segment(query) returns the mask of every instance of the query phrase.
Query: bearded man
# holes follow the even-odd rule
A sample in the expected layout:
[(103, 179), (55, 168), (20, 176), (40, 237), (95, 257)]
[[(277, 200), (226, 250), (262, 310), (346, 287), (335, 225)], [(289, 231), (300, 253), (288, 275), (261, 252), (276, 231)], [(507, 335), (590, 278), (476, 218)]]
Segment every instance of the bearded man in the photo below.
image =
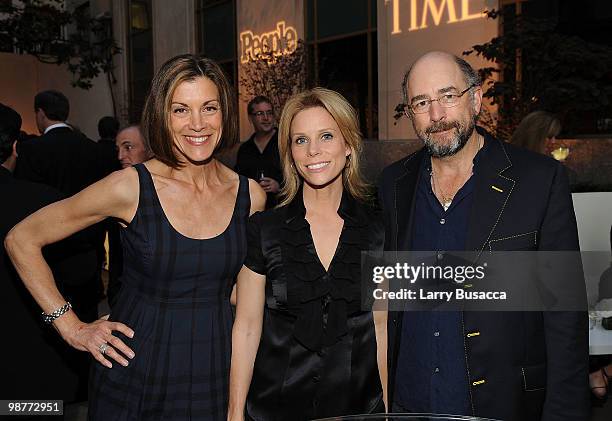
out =
[[(566, 174), (562, 165), (553, 159), (512, 146), (494, 138), (476, 125), (483, 95), (479, 74), (462, 58), (441, 52), (430, 52), (418, 59), (406, 73), (402, 85), (406, 114), (424, 145), (422, 149), (383, 170), (379, 193), (386, 221), (386, 250), (427, 250), (442, 262), (447, 251), (470, 251), (480, 255), (498, 250), (569, 251), (579, 249), (575, 216)], [(418, 311), (388, 312), (389, 409), (395, 412), (440, 413), (484, 417), (509, 421), (562, 420), (588, 420), (588, 333), (586, 312), (570, 311), (503, 311)]]

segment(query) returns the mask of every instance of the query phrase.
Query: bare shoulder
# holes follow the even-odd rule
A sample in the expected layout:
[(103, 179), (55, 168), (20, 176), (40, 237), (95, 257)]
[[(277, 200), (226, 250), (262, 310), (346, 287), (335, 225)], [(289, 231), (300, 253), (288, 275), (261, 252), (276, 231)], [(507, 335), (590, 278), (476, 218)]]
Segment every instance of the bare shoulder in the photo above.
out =
[(258, 211), (262, 211), (265, 209), (266, 199), (267, 198), (266, 194), (262, 188), (255, 180), (249, 179), (249, 190), (250, 194), (251, 204), (250, 215)]
[(89, 225), (107, 217), (115, 217), (128, 222), (135, 212), (138, 204), (139, 190), (138, 174), (134, 168), (129, 168), (114, 172), (104, 178), (72, 196), (49, 206), (51, 214), (61, 214), (64, 220), (72, 220)]
[(103, 213), (120, 219), (124, 221), (130, 221), (136, 211), (138, 205), (140, 189), (139, 184), (139, 177), (136, 169), (129, 167), (124, 169), (116, 171), (106, 177), (86, 190), (92, 188), (96, 190), (92, 194), (98, 196), (103, 200), (99, 206), (104, 208)]
[[(248, 179), (249, 185), (249, 190), (251, 205), (250, 214), (255, 212), (264, 210), (266, 201), (266, 194), (258, 183), (252, 179)], [(219, 173), (222, 178), (229, 181), (230, 180), (235, 183), (239, 183), (239, 175), (234, 171), (223, 164), (219, 162)]]
[(108, 189), (114, 193), (118, 200), (127, 201), (132, 201), (137, 199), (139, 194), (139, 177), (137, 171), (132, 166), (124, 169), (116, 171), (112, 173), (102, 180), (108, 187)]
[[(251, 207), (250, 216), (256, 212), (264, 210), (266, 207), (266, 194), (261, 187), (258, 182), (249, 178), (249, 195), (251, 199)], [(227, 167), (223, 164), (219, 162), (219, 166), (223, 169), (221, 171), (229, 177), (235, 177), (236, 182), (239, 182), (240, 177), (235, 171)]]

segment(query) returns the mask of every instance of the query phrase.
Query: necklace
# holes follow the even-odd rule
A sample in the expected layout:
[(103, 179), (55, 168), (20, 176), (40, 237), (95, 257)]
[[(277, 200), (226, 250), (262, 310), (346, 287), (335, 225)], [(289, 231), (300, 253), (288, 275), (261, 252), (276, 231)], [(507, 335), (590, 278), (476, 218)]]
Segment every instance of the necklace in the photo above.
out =
[[(438, 185), (432, 165), (430, 172), (431, 182), (434, 194), (437, 197), (445, 212), (449, 209), (456, 194), (460, 187), (464, 184), (467, 179), (464, 174), (458, 174), (461, 176), (459, 180), (460, 181), (459, 188), (456, 189), (455, 193), (448, 194), (441, 189)], [(482, 137), (479, 137), (477, 146), (476, 153), (482, 148), (484, 142)], [(472, 164), (469, 171), (470, 175), (473, 175), (473, 164)], [(455, 185), (452, 185), (451, 190), (455, 190)]]
[(434, 174), (433, 167), (430, 172), (430, 176), (432, 181), (432, 185), (434, 192), (434, 194), (438, 199), (444, 210), (447, 211), (451, 204), (454, 197), (454, 195), (447, 195), (442, 189), (437, 186), (436, 180)]

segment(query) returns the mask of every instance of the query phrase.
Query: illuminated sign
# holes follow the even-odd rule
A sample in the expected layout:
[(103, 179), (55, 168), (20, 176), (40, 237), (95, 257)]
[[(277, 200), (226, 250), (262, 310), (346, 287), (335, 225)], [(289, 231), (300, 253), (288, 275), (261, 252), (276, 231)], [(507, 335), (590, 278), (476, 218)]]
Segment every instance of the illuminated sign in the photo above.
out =
[(279, 56), (285, 54), (290, 54), (296, 50), (298, 38), (296, 29), (291, 26), (286, 26), (285, 21), (281, 21), (276, 24), (276, 29), (270, 32), (264, 33), (260, 35), (256, 35), (250, 30), (244, 31), (240, 33), (241, 54), (241, 62), (246, 63), (252, 60), (256, 60), (262, 55), (266, 55), (271, 54), (275, 56)]
[[(470, 12), (470, 3), (477, 3), (484, 4), (483, 0), (469, 1), (471, 0), (410, 0), (409, 19), (410, 25), (407, 31), (412, 31), (421, 30), (427, 28), (430, 22), (435, 26), (439, 26), (444, 16), (448, 19), (443, 22), (448, 24), (482, 18), (486, 16), (483, 6), (476, 12)], [(402, 32), (400, 24), (401, 20), (400, 12), (405, 10), (400, 10), (400, 0), (385, 0), (385, 5), (392, 1), (393, 30), (391, 34), (398, 34)]]

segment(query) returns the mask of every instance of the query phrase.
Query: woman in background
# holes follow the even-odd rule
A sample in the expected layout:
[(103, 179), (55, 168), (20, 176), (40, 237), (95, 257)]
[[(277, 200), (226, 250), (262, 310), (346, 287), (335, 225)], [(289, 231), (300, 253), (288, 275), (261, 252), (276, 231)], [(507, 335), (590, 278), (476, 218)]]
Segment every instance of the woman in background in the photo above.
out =
[(558, 118), (546, 111), (535, 111), (523, 118), (512, 136), (510, 143), (542, 154), (546, 154), (546, 142), (556, 139), (561, 131), (561, 124)]
[(237, 313), (232, 335), (233, 354), (231, 363), (229, 420), (238, 421), (246, 418), (257, 420), (302, 420), (350, 414), (384, 412), (383, 387), (386, 383), (386, 313), (365, 311), (361, 307), (361, 250), (383, 250), (384, 230), (381, 216), (367, 205), (367, 189), (360, 172), (361, 137), (355, 112), (340, 94), (321, 87), (293, 96), (284, 107), (279, 126), (279, 147), (285, 182), (281, 193), (282, 201), (278, 207), (255, 215), (249, 221), (247, 259), (238, 276), (237, 291)]

